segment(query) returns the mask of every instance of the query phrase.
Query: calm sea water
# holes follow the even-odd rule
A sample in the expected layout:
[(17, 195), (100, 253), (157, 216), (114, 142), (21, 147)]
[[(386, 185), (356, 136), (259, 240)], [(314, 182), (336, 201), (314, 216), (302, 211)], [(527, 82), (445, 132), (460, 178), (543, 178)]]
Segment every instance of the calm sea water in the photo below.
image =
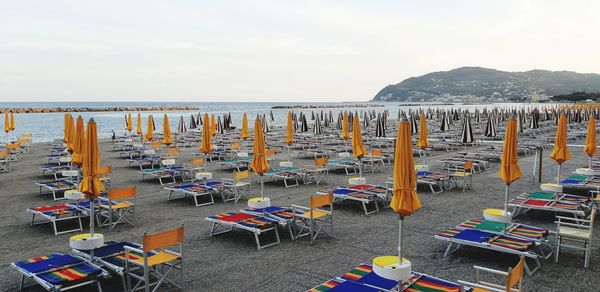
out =
[[(141, 112), (144, 132), (146, 131), (146, 116), (153, 114), (157, 130), (162, 131), (163, 115), (168, 115), (172, 133), (176, 131), (180, 116), (184, 117), (184, 122), (189, 123), (190, 115), (199, 113), (218, 114), (231, 113), (234, 126), (240, 127), (243, 113), (247, 112), (250, 122), (259, 114), (267, 114), (272, 110), (276, 125), (284, 125), (286, 122), (288, 109), (271, 110), (271, 106), (306, 104), (316, 105), (313, 103), (300, 103), (296, 102), (286, 103), (219, 103), (215, 102), (205, 103), (163, 103), (151, 102), (147, 103), (135, 102), (85, 102), (45, 102), (27, 103), (0, 103), (0, 108), (13, 107), (17, 108), (24, 107), (98, 107), (133, 106), (162, 106), (185, 105), (199, 107), (196, 111)], [(63, 119), (64, 113), (40, 113), (36, 114), (15, 114), (16, 129), (9, 137), (20, 136), (24, 133), (33, 133), (33, 142), (47, 142), (57, 138), (62, 138), (63, 132)], [(113, 130), (118, 133), (123, 133), (125, 128), (124, 119), (127, 112), (93, 112), (79, 113), (75, 112), (74, 119), (80, 114), (86, 121), (90, 118), (94, 118), (98, 125), (99, 138), (110, 138)], [(406, 103), (381, 103), (385, 107), (368, 108), (374, 109), (378, 112), (388, 109), (392, 118), (396, 117), (399, 110), (416, 110), (420, 106), (406, 106)], [(422, 104), (421, 107), (436, 107), (444, 109), (455, 108), (466, 108), (473, 110), (478, 107), (493, 106), (509, 107), (520, 106), (516, 104), (457, 105), (446, 105)], [(327, 108), (326, 112), (332, 111), (335, 115), (342, 110), (362, 111), (366, 108)], [(135, 130), (137, 113), (132, 113)], [(310, 115), (311, 109), (306, 109), (302, 112)], [(0, 117), (0, 124), (3, 124), (4, 119)], [(0, 140), (10, 138), (5, 135)], [(333, 103), (322, 103), (322, 105), (330, 105)], [(314, 109), (315, 113), (321, 111)], [(296, 108), (294, 112), (300, 112)], [(249, 122), (251, 127), (253, 123)]]

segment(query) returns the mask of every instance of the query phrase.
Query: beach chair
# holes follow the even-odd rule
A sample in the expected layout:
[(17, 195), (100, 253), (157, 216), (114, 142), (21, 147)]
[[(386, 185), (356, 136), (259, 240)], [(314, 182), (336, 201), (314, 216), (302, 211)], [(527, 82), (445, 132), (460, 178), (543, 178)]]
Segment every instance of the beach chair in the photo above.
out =
[[(190, 195), (193, 199), (196, 207), (214, 204), (213, 192), (203, 184), (199, 183), (191, 183), (187, 183), (174, 186), (164, 187), (165, 190), (169, 192), (168, 201), (174, 200), (173, 195), (174, 193), (178, 193), (183, 194), (183, 199)], [(207, 197), (211, 200), (207, 202), (199, 202), (199, 197)], [(180, 199), (179, 197), (174, 199)]]
[(306, 184), (314, 182), (318, 186), (328, 175), (329, 171), (327, 166), (329, 159), (328, 157), (322, 157), (314, 159), (314, 164), (310, 165), (306, 165), (305, 171), (306, 175), (304, 182)]
[[(563, 247), (585, 251), (584, 264), (584, 268), (589, 268), (589, 262), (592, 250), (593, 227), (594, 225), (596, 208), (593, 207), (589, 219), (584, 219), (572, 218), (561, 216), (555, 216), (559, 220), (555, 221), (557, 228), (555, 258), (555, 262), (558, 262), (560, 252)], [(576, 246), (565, 242), (579, 243), (584, 246)]]
[(506, 234), (498, 234), (486, 231), (474, 229), (469, 229), (451, 228), (433, 237), (436, 239), (449, 243), (444, 253), (444, 258), (460, 250), (460, 246), (470, 246), (494, 251), (519, 256), (523, 256), (533, 261), (535, 265), (531, 269), (525, 261), (525, 269), (530, 276), (541, 267), (540, 258), (547, 258), (551, 256), (551, 253), (547, 255), (539, 253), (535, 250), (540, 243), (536, 241)]
[(250, 173), (249, 169), (242, 171), (234, 171), (232, 179), (225, 178), (223, 181), (228, 191), (233, 194), (233, 198), (229, 197), (224, 200), (229, 201), (233, 200), (235, 203), (243, 197), (247, 199), (247, 194), (251, 188)]
[[(355, 201), (361, 203), (362, 208), (366, 216), (378, 212), (379, 208), (378, 203), (379, 199), (376, 195), (364, 193), (358, 190), (348, 188), (338, 187), (331, 191), (334, 197), (334, 202)], [(374, 206), (373, 210), (368, 210), (369, 204)]]
[(107, 197), (108, 201), (99, 205), (99, 211), (98, 216), (101, 220), (97, 221), (99, 226), (108, 226), (110, 232), (118, 223), (128, 223), (133, 226), (135, 221), (135, 200), (137, 193), (136, 186), (130, 186), (132, 187), (117, 189), (109, 189)]
[(152, 156), (154, 157), (139, 157), (129, 158), (127, 159), (128, 163), (128, 167), (132, 167), (133, 166), (138, 167), (142, 171), (145, 169), (153, 169), (157, 166), (160, 166), (162, 160), (160, 157), (156, 157)]
[(473, 160), (468, 160), (459, 167), (453, 167), (448, 168), (448, 174), (455, 182), (462, 181), (463, 187), (463, 192), (468, 188), (472, 188), (473, 166)]
[(98, 170), (98, 174), (101, 182), (104, 184), (106, 189), (110, 188), (111, 177), (112, 171), (112, 166), (110, 165), (103, 165), (105, 166), (100, 166)]
[(349, 272), (341, 276), (321, 284), (307, 291), (310, 292), (317, 292), (354, 291), (369, 292), (394, 291), (420, 291), (459, 292), (461, 288), (459, 284), (417, 272), (413, 272), (410, 278), (402, 282), (398, 288), (398, 281), (390, 280), (377, 275), (370, 264), (359, 264)]
[[(333, 196), (332, 192), (327, 194), (311, 195), (309, 203), (311, 204), (307, 207), (296, 205), (292, 205), (294, 217), (293, 219), (294, 229), (298, 229), (295, 233), (295, 239), (305, 236), (310, 236), (310, 242), (313, 242), (321, 232), (333, 238)], [(329, 233), (323, 230), (326, 225), (329, 225), (330, 229)], [(327, 209), (322, 208), (327, 206)]]
[[(102, 292), (101, 286), (98, 280), (99, 277), (107, 277), (108, 273), (96, 265), (86, 261), (82, 258), (70, 255), (55, 253), (50, 255), (31, 258), (26, 260), (10, 263), (11, 267), (21, 274), (20, 290), (37, 284), (48, 291), (64, 291), (90, 285), (95, 286), (97, 291)], [(26, 279), (35, 283), (25, 286)]]
[(369, 154), (364, 160), (364, 165), (368, 168), (366, 169), (370, 169), (373, 174), (376, 170), (385, 165), (384, 161), (383, 152), (381, 149), (372, 149), (370, 155)]
[[(262, 175), (269, 178), (269, 182), (278, 180), (282, 179), (286, 188), (290, 187), (294, 187), (299, 185), (298, 177), (303, 175), (304, 170), (300, 168), (290, 167), (283, 167), (285, 168), (273, 169), (269, 170)], [(294, 182), (293, 184), (288, 183), (289, 181)]]
[(163, 185), (166, 183), (165, 180), (169, 180), (168, 184), (169, 183), (176, 183), (176, 177), (181, 175), (183, 168), (182, 166), (175, 165), (175, 160), (171, 159), (166, 159), (161, 161), (161, 167), (157, 169), (145, 169), (138, 172), (140, 175), (140, 181), (144, 181), (146, 176), (150, 176), (155, 179), (158, 179), (161, 185)]
[[(134, 248), (140, 249), (143, 247), (139, 244), (126, 242), (106, 241), (103, 246), (93, 249), (93, 252), (89, 250), (80, 250), (74, 249), (72, 253), (95, 263), (112, 273), (116, 274), (120, 277), (124, 291), (129, 291), (129, 287), (127, 285), (125, 269), (125, 246), (130, 246)], [(140, 259), (143, 257), (141, 253), (130, 252), (128, 256), (132, 259)], [(133, 273), (138, 271), (133, 271), (137, 267), (130, 267)]]
[(432, 194), (437, 194), (443, 192), (445, 188), (451, 188), (453, 185), (448, 174), (430, 172), (426, 171), (417, 171), (417, 185), (422, 184), (426, 185), (430, 190)]
[(355, 159), (351, 157), (348, 157), (344, 158), (334, 158), (329, 160), (327, 165), (329, 170), (333, 170), (342, 169), (345, 171), (346, 175), (350, 175), (357, 174), (358, 160)]
[(552, 193), (544, 192), (535, 192), (533, 193), (524, 193), (510, 200), (508, 206), (513, 208), (513, 216), (515, 217), (530, 210), (537, 210), (556, 213), (566, 213), (578, 218), (583, 218), (589, 208), (590, 198), (573, 195)]
[[(472, 266), (475, 270), (475, 282), (469, 282), (460, 280), (458, 281), (462, 286), (462, 291), (469, 289), (473, 289), (474, 292), (478, 291), (503, 292), (521, 292), (525, 291), (523, 287), (523, 272), (525, 264), (525, 257), (519, 256), (520, 260), (514, 268), (509, 268), (507, 272), (497, 270), (478, 266)], [(505, 277), (506, 279), (505, 284), (496, 284), (482, 280), (481, 277), (481, 272), (484, 272)]]
[(273, 206), (273, 205), (265, 208), (250, 208), (242, 209), (240, 212), (257, 216), (264, 216), (277, 221), (281, 227), (286, 228), (288, 231), (291, 239), (294, 240), (293, 228), (294, 212), (297, 212), (298, 215), (304, 212), (300, 211), (295, 211), (290, 207)]
[[(144, 233), (142, 244), (142, 248), (138, 248), (128, 245), (124, 246), (125, 254), (125, 271), (127, 282), (127, 286), (132, 292), (144, 288), (145, 292), (153, 291), (157, 291), (160, 287), (165, 282), (170, 284), (179, 290), (184, 291), (183, 256), (184, 227), (183, 226), (158, 233), (150, 234)], [(180, 276), (179, 283), (169, 278), (169, 273), (174, 270), (179, 270)], [(131, 282), (131, 277), (139, 281), (133, 288)], [(144, 273), (140, 275), (135, 271), (139, 268)], [(175, 250), (171, 247), (177, 247)]]
[(197, 180), (196, 174), (200, 172), (206, 172), (205, 166), (204, 166), (206, 161), (205, 158), (196, 158), (188, 161), (188, 163), (184, 163), (183, 165), (182, 178), (183, 181), (188, 181), (193, 182)]
[[(248, 231), (253, 234), (256, 245), (258, 250), (279, 244), (280, 240), (277, 228), (278, 221), (264, 216), (258, 216), (240, 212), (229, 212), (207, 217), (204, 219), (212, 223), (210, 234), (211, 237), (217, 235), (234, 231), (235, 229)], [(267, 244), (261, 244), (260, 237), (270, 231), (274, 233), (276, 239), (272, 242)]]
[[(75, 207), (64, 204), (62, 205), (56, 205), (52, 206), (46, 205), (27, 209), (28, 213), (32, 214), (31, 226), (42, 224), (49, 224), (52, 226), (55, 235), (78, 231), (82, 231), (81, 215), (81, 211)], [(66, 221), (74, 221), (79, 227), (65, 230), (59, 230), (58, 224)]]
[[(47, 193), (52, 193), (54, 201), (64, 199), (65, 198), (56, 196), (65, 191), (73, 189), (78, 186), (72, 181), (67, 179), (59, 179), (57, 180), (42, 182), (37, 182), (36, 185), (39, 186), (39, 191), (40, 195)], [(47, 190), (47, 192), (43, 192), (43, 190)]]
[(7, 151), (0, 151), (0, 172), (11, 172), (12, 170), (11, 166), (10, 153)]

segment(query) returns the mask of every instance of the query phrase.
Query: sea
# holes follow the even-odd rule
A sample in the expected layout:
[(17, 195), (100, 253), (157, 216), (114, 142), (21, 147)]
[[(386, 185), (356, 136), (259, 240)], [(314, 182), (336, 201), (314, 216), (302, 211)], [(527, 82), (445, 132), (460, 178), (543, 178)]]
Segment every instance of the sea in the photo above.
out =
[[(287, 120), (287, 113), (290, 109), (271, 109), (275, 106), (291, 106), (295, 105), (312, 106), (340, 106), (336, 108), (323, 108), (324, 113), (331, 111), (335, 118), (340, 111), (350, 110), (359, 112), (367, 109), (379, 112), (388, 110), (391, 118), (395, 118), (400, 110), (407, 111), (422, 108), (437, 108), (444, 109), (457, 108), (473, 110), (485, 107), (519, 107), (523, 104), (500, 103), (474, 104), (455, 104), (392, 102), (379, 103), (384, 107), (348, 107), (359, 103), (361, 102), (318, 103), (286, 102), (189, 102), (181, 103), (171, 102), (167, 103), (155, 102), (16, 102), (12, 103), (0, 102), (0, 108), (46, 108), (55, 107), (72, 108), (81, 107), (86, 108), (123, 107), (132, 106), (139, 107), (146, 106), (150, 107), (169, 106), (193, 106), (199, 109), (191, 111), (162, 111), (158, 112), (148, 111), (141, 112), (143, 129), (146, 132), (146, 119), (149, 115), (153, 115), (157, 130), (162, 132), (163, 116), (167, 113), (172, 132), (176, 131), (181, 116), (187, 125), (190, 121), (190, 116), (204, 113), (221, 115), (227, 113), (231, 114), (233, 126), (240, 127), (244, 111), (248, 115), (250, 128), (253, 124), (252, 120), (258, 115), (273, 113), (274, 121), (269, 121), (273, 126), (284, 125)], [(64, 113), (31, 113), (15, 114), (16, 131), (7, 134), (3, 133), (0, 137), (0, 141), (14, 139), (25, 133), (32, 133), (34, 143), (53, 141), (58, 138), (62, 138), (63, 133)], [(125, 132), (125, 116), (128, 112), (101, 112), (73, 112), (74, 119), (81, 115), (86, 121), (92, 117), (97, 123), (99, 138), (110, 138), (114, 131), (117, 135)], [(322, 109), (292, 109), (297, 112), (301, 111), (310, 116), (311, 112), (320, 113)], [(136, 125), (137, 112), (132, 112), (134, 130)], [(0, 116), (0, 124), (4, 124), (4, 118)]]

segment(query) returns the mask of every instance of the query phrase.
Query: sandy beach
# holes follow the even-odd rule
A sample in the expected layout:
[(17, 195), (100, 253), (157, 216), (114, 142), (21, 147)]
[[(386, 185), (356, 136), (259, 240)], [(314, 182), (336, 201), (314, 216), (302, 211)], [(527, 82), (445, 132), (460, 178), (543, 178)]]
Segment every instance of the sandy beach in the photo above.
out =
[[(101, 227), (106, 239), (139, 242), (144, 232), (155, 232), (185, 224), (184, 266), (186, 286), (191, 291), (302, 291), (347, 272), (359, 263), (370, 263), (375, 256), (396, 254), (398, 239), (398, 215), (387, 208), (366, 217), (357, 204), (343, 203), (335, 205), (335, 239), (320, 238), (311, 245), (306, 238), (292, 241), (284, 230), (280, 230), (281, 244), (258, 251), (248, 232), (236, 232), (209, 237), (210, 224), (204, 217), (243, 208), (247, 202), (224, 203), (216, 199), (216, 204), (203, 207), (194, 207), (191, 200), (167, 201), (167, 194), (157, 181), (140, 182), (136, 169), (127, 167), (127, 162), (113, 150), (110, 141), (103, 141), (101, 147), (103, 164), (109, 164), (113, 166), (112, 187), (122, 187), (134, 184), (139, 188), (136, 203), (136, 227), (120, 225), (112, 233)], [(426, 189), (418, 189), (424, 207), (405, 220), (405, 251), (413, 266), (413, 270), (452, 281), (474, 279), (473, 264), (504, 270), (516, 263), (518, 257), (474, 248), (464, 248), (455, 254), (443, 259), (445, 243), (433, 239), (435, 235), (470, 218), (481, 218), (483, 208), (502, 206), (504, 185), (497, 175), (499, 163), (494, 163), (492, 169), (475, 175), (472, 190), (462, 191), (458, 188), (433, 195)], [(20, 276), (10, 268), (9, 263), (15, 261), (56, 252), (69, 252), (68, 239), (72, 234), (54, 235), (48, 225), (28, 226), (31, 218), (25, 210), (31, 207), (54, 203), (49, 195), (39, 195), (35, 182), (50, 179), (41, 177), (40, 166), (45, 163), (50, 144), (34, 144), (31, 153), (15, 164), (14, 172), (1, 174), (0, 195), (4, 207), (0, 217), (2, 226), (0, 235), (3, 239), (0, 270), (0, 291), (18, 290)], [(542, 261), (542, 268), (532, 276), (526, 276), (524, 281), (527, 291), (592, 291), (600, 286), (600, 264), (597, 260), (598, 248), (597, 243), (593, 248), (590, 270), (583, 269), (583, 253), (570, 250), (562, 252), (558, 265), (551, 260)], [(286, 189), (282, 183), (266, 183), (265, 192), (275, 205), (307, 204), (309, 196), (317, 190), (314, 184)], [(532, 181), (533, 156), (520, 156), (520, 163), (524, 176), (512, 185), (510, 198), (522, 193), (539, 190), (539, 184)], [(530, 212), (518, 217), (515, 221), (555, 230), (554, 215), (548, 213)], [(562, 174), (566, 174), (587, 163), (587, 158), (580, 148), (571, 148), (574, 157), (564, 165)], [(543, 182), (550, 181), (556, 174), (556, 166), (546, 150), (543, 155)], [(392, 164), (387, 164), (380, 173), (365, 174), (369, 183), (384, 184), (387, 177), (392, 175)], [(437, 151), (435, 156), (427, 159), (432, 170), (440, 170), (439, 160), (457, 153)], [(348, 176), (331, 173), (324, 188), (345, 184)], [(101, 281), (104, 291), (117, 291), (121, 289), (119, 277)], [(217, 163), (209, 163), (208, 168), (217, 178), (230, 177), (231, 171), (221, 171)], [(191, 158), (196, 148), (186, 148), (181, 155), (182, 162)], [(310, 160), (292, 159), (296, 165), (307, 164)], [(258, 183), (253, 183), (252, 194), (258, 193)], [(84, 230), (89, 226), (85, 219)]]

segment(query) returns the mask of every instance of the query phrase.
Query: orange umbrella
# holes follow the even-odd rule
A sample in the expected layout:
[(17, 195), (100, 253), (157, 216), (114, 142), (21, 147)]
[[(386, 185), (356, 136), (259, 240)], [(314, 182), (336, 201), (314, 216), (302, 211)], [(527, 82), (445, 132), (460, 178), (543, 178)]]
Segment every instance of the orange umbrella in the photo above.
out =
[(210, 123), (209, 119), (208, 114), (205, 114), (203, 119), (202, 138), (200, 147), (200, 151), (205, 154), (209, 154), (212, 150), (212, 144), (211, 139), (212, 139), (210, 127)]
[(245, 112), (243, 115), (241, 133), (241, 137), (244, 141), (245, 140), (250, 137), (249, 136), (248, 122), (247, 115)]
[(589, 167), (591, 170), (591, 164), (592, 158), (595, 154), (597, 151), (596, 130), (596, 124), (595, 117), (591, 116), (589, 119), (588, 125), (585, 145), (584, 152), (590, 157), (589, 162)]
[(172, 143), (170, 127), (168, 117), (165, 113), (164, 115), (163, 122), (163, 142), (165, 145), (169, 145)]
[(214, 113), (213, 113), (211, 117), (210, 130), (212, 136), (216, 136), (217, 132), (217, 130), (216, 117)]
[(126, 128), (130, 133), (133, 129), (132, 118), (131, 113), (128, 113), (127, 122)]
[(554, 148), (550, 155), (550, 157), (558, 163), (558, 168), (557, 185), (560, 181), (561, 169), (561, 165), (565, 162), (571, 158), (571, 154), (568, 148), (567, 143), (567, 119), (565, 115), (561, 113), (559, 120), (556, 134), (554, 144)]
[(83, 152), (83, 160), (82, 164), (83, 176), (82, 180), (79, 185), (78, 190), (83, 193), (90, 201), (90, 234), (94, 236), (94, 201), (100, 194), (104, 190), (104, 186), (99, 177), (99, 173), (100, 157), (98, 143), (96, 122), (91, 118), (87, 126), (85, 145)]
[[(420, 117), (420, 126), (419, 137), (417, 142), (417, 146), (424, 150), (428, 147), (429, 147), (428, 140), (428, 134), (427, 123), (426, 118), (424, 112), (421, 112)], [(423, 152), (423, 162), (425, 165), (425, 157), (426, 157)]]
[(14, 114), (15, 113), (11, 112), (10, 121), (10, 130), (13, 131), (16, 129), (16, 126), (14, 118)]
[[(64, 122), (63, 137), (63, 141), (64, 143), (68, 143), (68, 127), (68, 115), (70, 114), (65, 113), (64, 116)], [(6, 121), (5, 122), (5, 128), (6, 126)], [(5, 119), (6, 120), (6, 116)]]
[(411, 131), (410, 123), (404, 118), (400, 123), (396, 141), (394, 165), (394, 182), (393, 195), (390, 206), (400, 217), (399, 228), (399, 241), (398, 250), (400, 264), (403, 260), (402, 253), (402, 228), (404, 216), (410, 216), (418, 209), (422, 207), (420, 200), (416, 192), (416, 175), (413, 157)]
[(138, 113), (137, 118), (137, 130), (136, 132), (141, 138), (143, 140), (142, 122), (141, 115), (142, 114)]
[(83, 162), (83, 153), (85, 145), (85, 134), (84, 123), (83, 119), (80, 115), (76, 121), (76, 125), (74, 146), (73, 153), (71, 159), (71, 163), (81, 167)]
[(353, 154), (359, 161), (359, 175), (362, 179), (362, 168), (361, 163), (362, 165), (361, 159), (367, 154), (366, 149), (363, 143), (360, 127), (360, 122), (357, 114), (353, 119), (352, 145)]
[(147, 133), (145, 137), (148, 140), (152, 140), (153, 138), (154, 124), (153, 120), (153, 116), (151, 115), (149, 115), (147, 121)]
[(5, 113), (4, 130), (7, 133), (11, 131), (11, 127), (9, 113), (7, 110)]
[(69, 114), (69, 119), (68, 140), (68, 150), (71, 154), (73, 152), (75, 140), (75, 123), (72, 116), (70, 115)]
[(517, 122), (513, 117), (507, 122), (507, 126), (501, 160), (501, 165), (498, 173), (499, 177), (506, 183), (505, 193), (504, 212), (507, 213), (508, 195), (510, 184), (518, 179), (523, 175), (518, 164), (517, 128)]
[(292, 144), (293, 144), (294, 140), (293, 118), (291, 112), (288, 112), (287, 121), (287, 129), (285, 142), (288, 146)]
[(348, 116), (348, 112), (345, 111), (343, 114), (342, 123), (342, 128), (341, 137), (344, 141), (345, 140), (349, 139), (350, 135), (349, 134), (349, 129)]
[(261, 197), (265, 198), (263, 192), (264, 191), (263, 180), (263, 174), (270, 169), (269, 163), (266, 158), (266, 146), (262, 122), (257, 118), (255, 122), (254, 133), (253, 155), (253, 159), (250, 166), (254, 172), (260, 175), (261, 187)]

